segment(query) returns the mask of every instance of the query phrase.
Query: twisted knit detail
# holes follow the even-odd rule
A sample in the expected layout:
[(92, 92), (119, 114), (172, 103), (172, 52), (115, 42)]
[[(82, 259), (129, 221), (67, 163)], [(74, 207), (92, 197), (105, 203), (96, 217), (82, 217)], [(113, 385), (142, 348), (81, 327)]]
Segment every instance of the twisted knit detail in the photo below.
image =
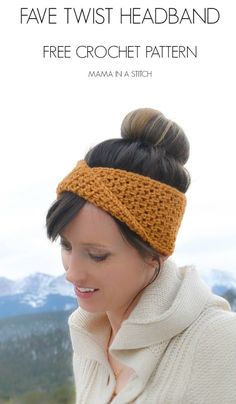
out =
[(162, 254), (167, 256), (172, 254), (175, 246), (175, 242), (185, 209), (186, 203), (186, 198), (184, 194), (173, 187), (158, 181), (142, 175), (124, 170), (105, 167), (89, 167), (85, 160), (80, 160), (75, 167), (59, 184), (57, 188), (57, 197), (64, 191), (70, 191), (93, 203), (97, 206), (103, 209), (121, 221), (127, 224), (129, 228), (137, 233), (141, 238), (147, 242)]

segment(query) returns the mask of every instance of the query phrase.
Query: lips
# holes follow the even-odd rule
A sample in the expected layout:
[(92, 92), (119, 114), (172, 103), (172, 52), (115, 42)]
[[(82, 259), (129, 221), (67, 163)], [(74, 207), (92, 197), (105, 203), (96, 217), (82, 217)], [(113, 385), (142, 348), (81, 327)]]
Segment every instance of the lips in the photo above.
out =
[(78, 295), (78, 297), (86, 299), (91, 297), (96, 294), (97, 291), (99, 291), (99, 289), (95, 289), (95, 290), (91, 292), (92, 291), (84, 292), (80, 292), (78, 288), (75, 288), (75, 293), (77, 297)]

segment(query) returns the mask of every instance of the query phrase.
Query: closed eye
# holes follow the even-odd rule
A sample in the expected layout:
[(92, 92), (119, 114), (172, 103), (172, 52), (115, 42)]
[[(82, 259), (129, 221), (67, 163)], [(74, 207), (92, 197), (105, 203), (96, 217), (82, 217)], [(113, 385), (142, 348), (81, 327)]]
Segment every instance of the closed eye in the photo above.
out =
[[(91, 258), (97, 262), (103, 261), (107, 258), (109, 254), (104, 255), (102, 256), (98, 256), (90, 254), (88, 254), (90, 257)], [(63, 240), (60, 240), (60, 243), (59, 243), (62, 249), (67, 250), (65, 251), (69, 251), (71, 250), (71, 246), (70, 248)]]
[(98, 261), (102, 261), (106, 259), (108, 255), (102, 256), (95, 256), (91, 254), (88, 255), (94, 260), (100, 262)]

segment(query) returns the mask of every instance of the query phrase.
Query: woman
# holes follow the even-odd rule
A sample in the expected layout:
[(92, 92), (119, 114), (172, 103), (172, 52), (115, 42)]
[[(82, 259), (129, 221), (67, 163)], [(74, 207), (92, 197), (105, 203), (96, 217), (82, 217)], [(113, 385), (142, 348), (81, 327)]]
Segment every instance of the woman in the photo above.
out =
[(62, 258), (67, 280), (74, 284), (79, 306), (69, 317), (69, 326), (73, 349), (73, 365), (77, 404), (100, 404), (153, 403), (164, 404), (189, 403), (219, 404), (236, 403), (236, 315), (226, 300), (212, 293), (206, 284), (201, 280), (194, 266), (179, 267), (169, 258), (173, 252), (178, 231), (185, 210), (186, 200), (185, 194), (190, 184), (190, 175), (184, 166), (189, 156), (189, 143), (182, 129), (157, 110), (144, 108), (130, 112), (123, 121), (121, 128), (122, 139), (109, 139), (93, 147), (57, 187), (57, 199), (50, 208), (47, 215), (47, 235), (53, 242), (59, 235), (61, 240)]

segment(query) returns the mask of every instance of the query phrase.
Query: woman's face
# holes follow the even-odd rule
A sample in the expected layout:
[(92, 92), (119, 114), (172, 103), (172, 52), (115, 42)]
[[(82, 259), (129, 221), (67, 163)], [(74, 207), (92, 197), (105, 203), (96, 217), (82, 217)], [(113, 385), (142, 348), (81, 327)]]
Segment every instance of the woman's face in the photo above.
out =
[(123, 238), (118, 229), (116, 222), (103, 210), (88, 202), (87, 201), (80, 211), (63, 229), (60, 233), (62, 246), (61, 252), (63, 265), (66, 271), (66, 279), (76, 286), (81, 287), (87, 287), (99, 289), (87, 299), (78, 297), (79, 305), (88, 312), (104, 312), (116, 310), (122, 310), (127, 307), (137, 293), (152, 279), (157, 262), (152, 260), (146, 260), (146, 262), (141, 258), (136, 249), (128, 244)]

